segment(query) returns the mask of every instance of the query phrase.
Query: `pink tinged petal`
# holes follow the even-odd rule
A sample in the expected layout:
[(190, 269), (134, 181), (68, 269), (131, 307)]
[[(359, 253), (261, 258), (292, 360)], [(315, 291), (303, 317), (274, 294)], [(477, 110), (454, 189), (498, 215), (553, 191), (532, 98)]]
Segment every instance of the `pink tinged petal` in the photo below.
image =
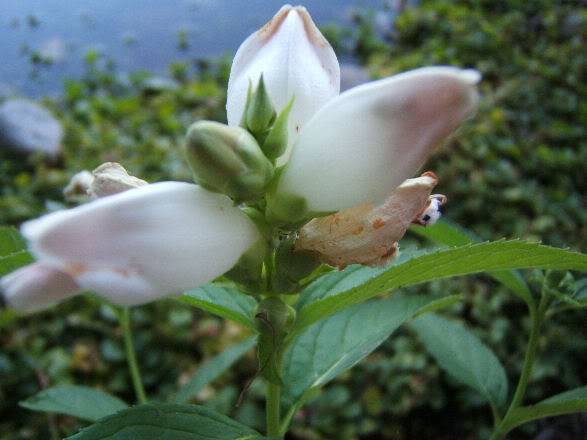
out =
[(476, 85), (479, 79), (479, 72), (448, 67), (432, 67), (419, 69), (351, 89), (328, 103), (306, 124), (294, 146), (292, 156), (283, 173), (276, 192), (277, 198), (280, 192), (304, 198), (310, 211), (319, 212), (335, 211), (368, 202), (378, 203), (397, 186), (414, 174), (424, 163), (433, 150), (467, 118), (475, 112), (478, 104)]
[(264, 27), (247, 38), (240, 46), (233, 61), (229, 81), (227, 96), (227, 115), (229, 125), (239, 125), (244, 110), (249, 83), (256, 87), (262, 73), (271, 100), (278, 113), (287, 105), (291, 98), (295, 96), (295, 101), (289, 117), (289, 146), (293, 143), (301, 127), (328, 101), (339, 94), (340, 86), (340, 68), (335, 54), (331, 46), (318, 29), (305, 8), (285, 5)]
[(40, 259), (58, 267), (72, 275), (81, 288), (92, 290), (118, 304), (141, 304), (164, 296), (180, 294), (187, 289), (203, 285), (231, 269), (245, 251), (258, 240), (259, 234), (253, 223), (226, 196), (209, 192), (195, 185), (177, 182), (164, 182), (141, 187), (103, 198), (76, 208), (51, 214), (23, 225), (22, 233), (29, 240), (31, 251)]
[(428, 172), (417, 178), (406, 180), (390, 194), (382, 204), (378, 205), (367, 203), (340, 211), (332, 215), (315, 219), (306, 224), (301, 230), (294, 249), (315, 252), (323, 262), (342, 268), (351, 264), (361, 264), (373, 266), (381, 265), (398, 255), (399, 248), (397, 244), (404, 235), (411, 224), (425, 212), (430, 204), (430, 193), (437, 183), (437, 177), (432, 173)]
[(21, 268), (0, 279), (0, 288), (3, 294), (4, 299), (8, 306), (17, 310), (27, 313), (39, 311), (75, 295), (81, 290), (72, 277), (65, 273), (46, 264), (41, 262), (37, 262)]

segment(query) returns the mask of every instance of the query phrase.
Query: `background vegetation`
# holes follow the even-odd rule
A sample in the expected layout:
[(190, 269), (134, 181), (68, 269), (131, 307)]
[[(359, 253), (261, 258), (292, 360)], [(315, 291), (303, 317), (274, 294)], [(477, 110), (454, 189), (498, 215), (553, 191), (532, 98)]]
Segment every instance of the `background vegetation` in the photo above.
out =
[[(395, 21), (395, 28), (382, 37), (375, 31), (369, 13), (359, 12), (352, 30), (328, 26), (328, 35), (339, 49), (356, 55), (375, 78), (421, 66), (443, 64), (478, 68), (483, 74), (483, 103), (480, 112), (429, 165), (442, 179), (438, 190), (450, 196), (447, 217), (487, 239), (520, 237), (541, 240), (548, 244), (587, 251), (586, 173), (587, 151), (587, 8), (578, 2), (548, 1), (436, 0), (405, 8)], [(63, 98), (44, 102), (58, 114), (66, 130), (63, 157), (55, 161), (0, 151), (0, 224), (14, 224), (65, 205), (61, 191), (73, 174), (108, 161), (122, 162), (133, 174), (150, 181), (190, 179), (178, 148), (188, 125), (198, 118), (223, 120), (229, 60), (170, 65), (170, 74), (179, 82), (177, 87), (152, 87), (145, 72), (122, 81), (111, 61), (89, 52), (85, 77), (65, 84)], [(442, 373), (407, 326), (356, 368), (334, 382), (297, 416), (291, 439), (482, 439), (488, 433), (490, 419), (486, 405)], [(129, 402), (133, 401), (118, 324), (108, 306), (89, 296), (75, 299), (34, 317), (17, 317), (9, 311), (0, 312), (0, 440), (49, 438), (51, 428), (64, 435), (75, 432), (81, 423), (71, 418), (30, 412), (18, 406), (19, 401), (50, 385), (71, 382), (110, 390)], [(152, 399), (165, 400), (197, 367), (201, 361), (246, 337), (240, 329), (170, 300), (134, 309), (136, 340), (148, 393)], [(497, 353), (512, 378), (518, 376), (528, 327), (523, 304), (486, 277), (431, 283), (419, 289), (465, 294), (465, 301), (449, 310), (462, 318)], [(587, 383), (587, 345), (584, 314), (573, 312), (551, 317), (540, 343), (542, 349), (529, 392), (530, 401)], [(234, 405), (242, 388), (255, 371), (255, 358), (248, 356), (198, 396), (199, 400), (258, 428), (262, 427), (262, 391), (255, 382), (238, 408)], [(581, 415), (537, 423), (516, 431), (512, 439), (542, 439), (583, 440), (587, 435), (587, 419)], [(540, 278), (540, 273), (529, 273), (529, 279)], [(415, 236), (401, 246), (415, 244)]]

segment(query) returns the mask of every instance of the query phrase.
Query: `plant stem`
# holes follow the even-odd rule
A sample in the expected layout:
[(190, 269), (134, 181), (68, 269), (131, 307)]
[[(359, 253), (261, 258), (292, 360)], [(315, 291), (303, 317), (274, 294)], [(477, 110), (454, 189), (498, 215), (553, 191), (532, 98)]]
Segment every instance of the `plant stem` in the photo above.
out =
[(509, 407), (504, 417), (497, 426), (490, 440), (502, 440), (508, 432), (504, 429), (513, 411), (521, 405), (523, 401), (531, 374), (535, 359), (539, 341), (540, 331), (546, 311), (548, 303), (548, 296), (543, 290), (538, 309), (534, 306), (529, 306), (531, 325), (529, 339), (521, 374), (513, 397)]
[(266, 413), (267, 435), (269, 437), (276, 438), (282, 438), (280, 422), (280, 409), (281, 387), (280, 385), (276, 385), (269, 382), (267, 385), (266, 406)]
[(126, 307), (122, 309), (120, 316), (120, 322), (123, 329), (125, 349), (126, 351), (126, 355), (129, 371), (131, 376), (138, 404), (143, 404), (147, 402), (147, 399), (141, 378), (132, 338), (132, 334), (130, 324), (130, 309)]

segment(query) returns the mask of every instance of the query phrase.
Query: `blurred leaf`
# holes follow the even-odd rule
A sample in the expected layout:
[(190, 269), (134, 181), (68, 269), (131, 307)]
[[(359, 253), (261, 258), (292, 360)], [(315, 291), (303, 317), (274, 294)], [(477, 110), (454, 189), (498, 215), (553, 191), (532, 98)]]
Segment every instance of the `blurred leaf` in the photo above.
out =
[(516, 408), (508, 418), (503, 428), (505, 433), (516, 427), (531, 421), (543, 418), (573, 413), (583, 412), (587, 412), (587, 386), (583, 386), (551, 397), (534, 405)]
[(89, 421), (95, 421), (129, 407), (128, 405), (118, 398), (104, 392), (87, 387), (74, 385), (60, 385), (42, 391), (20, 403), (21, 406), (31, 410), (45, 412), (53, 412), (72, 416)]
[[(431, 241), (438, 244), (448, 246), (461, 246), (482, 241), (471, 232), (458, 225), (450, 223), (446, 221), (442, 221), (431, 226), (423, 227), (415, 226), (410, 228), (410, 232), (414, 233)], [(510, 271), (490, 272), (489, 274), (495, 279), (511, 290), (515, 294), (530, 305), (534, 302), (529, 287), (518, 271)]]
[(0, 226), (0, 257), (6, 256), (17, 252), (25, 249), (26, 245), (25, 241), (16, 228), (8, 226)]
[(187, 292), (180, 299), (186, 303), (221, 317), (238, 322), (245, 326), (255, 330), (254, 319), (254, 315), (257, 304), (256, 300), (252, 297), (242, 293), (230, 285), (212, 284), (207, 285)]
[(186, 403), (206, 386), (220, 376), (248, 351), (256, 345), (256, 338), (251, 337), (237, 345), (228, 349), (201, 365), (191, 379), (180, 388), (175, 399), (175, 403)]
[(491, 242), (467, 245), (453, 248), (437, 250), (426, 254), (421, 254), (405, 259), (400, 259), (381, 273), (369, 279), (363, 284), (342, 292), (327, 289), (309, 294), (310, 298), (304, 298), (305, 305), (300, 311), (292, 333), (296, 334), (306, 327), (321, 319), (349, 306), (362, 302), (379, 294), (401, 287), (449, 277), (500, 270), (528, 268), (541, 268), (577, 270), (587, 270), (587, 255), (571, 251), (518, 240)]
[(412, 326), (427, 349), (437, 361), (439, 365), (458, 381), (473, 388), (486, 398), (494, 409), (501, 408), (506, 403), (508, 388), (507, 376), (503, 367), (493, 352), (482, 343), (479, 338), (469, 331), (460, 323), (435, 315), (428, 315), (419, 318), (413, 322)]
[(2, 276), (13, 271), (34, 261), (34, 259), (28, 251), (22, 250), (23, 251), (18, 251), (11, 254), (0, 257), (0, 276)]
[(411, 295), (397, 295), (391, 298), (367, 302), (355, 305), (316, 323), (306, 329), (296, 338), (286, 350), (283, 362), (283, 399), (287, 406), (296, 405), (308, 391), (320, 387), (357, 363), (378, 347), (384, 341), (403, 323), (411, 318), (423, 308), (434, 302), (434, 298)]
[(68, 439), (73, 440), (118, 440), (141, 439), (188, 440), (260, 440), (264, 438), (253, 430), (227, 417), (204, 407), (193, 405), (163, 404), (149, 404), (133, 407), (101, 420)]

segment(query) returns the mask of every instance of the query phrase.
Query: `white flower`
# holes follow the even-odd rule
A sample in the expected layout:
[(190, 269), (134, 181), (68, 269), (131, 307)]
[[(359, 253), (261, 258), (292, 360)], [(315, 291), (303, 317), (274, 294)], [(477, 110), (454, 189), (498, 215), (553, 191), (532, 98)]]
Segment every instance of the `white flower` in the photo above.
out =
[(340, 86), (340, 68), (335, 54), (331, 46), (318, 29), (305, 8), (285, 5), (279, 11), (265, 26), (247, 38), (240, 46), (233, 61), (229, 81), (227, 96), (227, 117), (229, 125), (239, 125), (242, 115), (250, 82), (255, 88), (262, 73), (270, 98), (278, 113), (288, 104), (293, 96), (295, 100), (289, 118), (289, 144), (292, 144), (302, 126), (328, 101), (339, 94)]
[(309, 213), (331, 212), (369, 202), (379, 203), (395, 188), (408, 178), (414, 175), (435, 148), (458, 127), (461, 122), (476, 111), (478, 103), (476, 85), (480, 78), (478, 71), (446, 67), (430, 67), (415, 70), (353, 88), (328, 102), (303, 128), (293, 148), (292, 155), (268, 201), (269, 211), (279, 218), (285, 213), (291, 218), (292, 212), (286, 207), (294, 200)]
[(71, 276), (44, 263), (37, 262), (23, 267), (0, 279), (0, 289), (2, 290), (4, 299), (9, 307), (28, 313), (41, 310), (79, 293), (80, 289)]
[[(64, 273), (71, 277), (80, 289), (91, 290), (117, 304), (139, 304), (170, 295), (179, 295), (185, 290), (205, 284), (232, 268), (244, 252), (259, 240), (259, 233), (252, 221), (225, 196), (209, 192), (195, 185), (177, 182), (165, 182), (144, 186), (100, 199), (79, 207), (50, 214), (24, 224), (21, 230), (27, 240), (31, 251), (43, 265)], [(37, 306), (31, 302), (38, 300), (38, 294), (23, 288), (13, 289), (10, 302), (22, 309)], [(1, 283), (11, 285), (10, 278)], [(31, 289), (36, 289), (30, 281)]]

